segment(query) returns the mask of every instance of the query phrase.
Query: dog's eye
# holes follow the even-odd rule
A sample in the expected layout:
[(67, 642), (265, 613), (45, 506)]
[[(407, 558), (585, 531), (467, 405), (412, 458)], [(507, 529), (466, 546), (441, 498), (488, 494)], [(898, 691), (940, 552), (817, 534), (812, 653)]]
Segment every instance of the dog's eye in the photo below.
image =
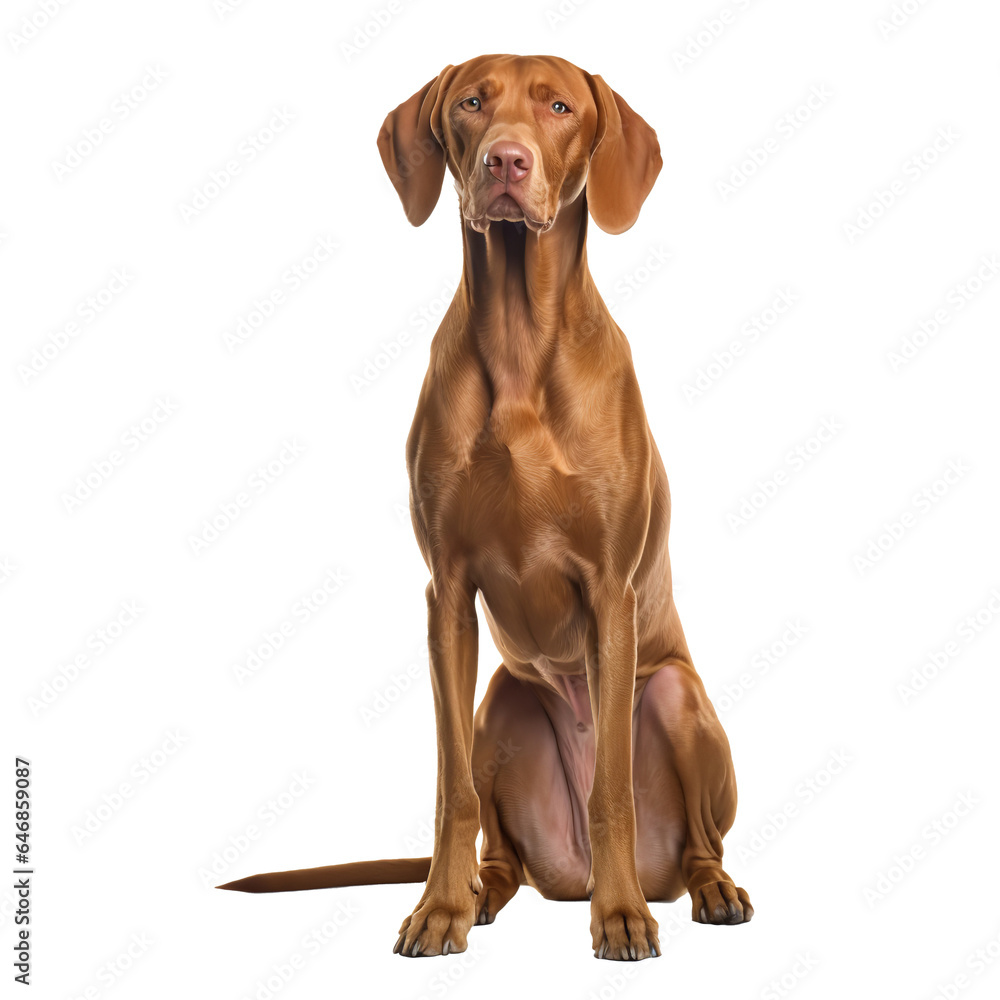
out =
[(558, 115), (568, 113), (570, 109), (562, 101), (555, 101), (551, 107), (552, 111)]
[(475, 97), (470, 97), (462, 102), (461, 105), (464, 109), (471, 111), (479, 111), (481, 108), (481, 102), (479, 98)]

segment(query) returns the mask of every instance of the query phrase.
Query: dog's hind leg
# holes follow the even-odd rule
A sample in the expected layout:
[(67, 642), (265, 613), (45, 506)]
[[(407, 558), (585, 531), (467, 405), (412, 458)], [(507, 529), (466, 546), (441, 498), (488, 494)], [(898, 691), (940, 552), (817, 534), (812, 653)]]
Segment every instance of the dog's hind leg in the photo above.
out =
[(476, 902), (476, 924), (488, 924), (493, 922), (497, 914), (510, 900), (525, 881), (523, 868), (515, 847), (503, 827), (496, 800), (496, 778), (503, 768), (521, 748), (508, 724), (510, 720), (503, 701), (503, 690), (514, 682), (502, 665), (492, 679), (487, 693), (476, 714), (473, 744), (473, 778), (480, 804), (480, 822), (482, 833), (480, 876), (482, 887)]
[(736, 782), (728, 741), (699, 678), (690, 663), (670, 659), (647, 680), (638, 706), (634, 766), (636, 814), (638, 823), (637, 856), (640, 879), (647, 899), (676, 899), (686, 887), (691, 896), (693, 920), (704, 923), (733, 924), (749, 921), (754, 911), (746, 891), (736, 885), (722, 867), (722, 838), (732, 825), (736, 814)]
[(586, 814), (583, 799), (576, 810), (552, 722), (532, 686), (515, 678), (503, 664), (494, 675), (476, 717), (473, 750), (473, 774), (479, 796), (483, 838), (480, 875), (484, 888), (477, 901), (477, 923), (490, 923), (522, 884), (529, 884), (549, 899), (586, 899), (586, 883), (590, 866), (589, 845), (586, 840)]

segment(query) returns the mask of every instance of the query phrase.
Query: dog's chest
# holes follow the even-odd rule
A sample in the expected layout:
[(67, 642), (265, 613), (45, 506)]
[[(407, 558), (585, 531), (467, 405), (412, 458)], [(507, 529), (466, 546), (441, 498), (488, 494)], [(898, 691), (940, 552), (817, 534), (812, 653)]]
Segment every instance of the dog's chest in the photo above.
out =
[(577, 473), (577, 458), (533, 410), (498, 416), (479, 432), (468, 455), (463, 488), (455, 499), (465, 515), (467, 544), (473, 549), (486, 546), (508, 549), (510, 562), (517, 566), (529, 565), (554, 545), (561, 550), (572, 549), (573, 540), (586, 534), (582, 529), (587, 519), (589, 484)]
[(463, 489), (458, 490), (451, 529), (460, 524), (463, 549), (468, 554), (470, 573), (479, 587), (496, 641), (510, 655), (529, 662), (543, 656), (556, 661), (578, 661), (583, 657), (586, 619), (579, 581), (581, 565), (595, 560), (595, 541), (602, 535), (591, 483), (576, 471), (575, 458), (538, 419), (501, 423), (481, 434), (467, 466)]

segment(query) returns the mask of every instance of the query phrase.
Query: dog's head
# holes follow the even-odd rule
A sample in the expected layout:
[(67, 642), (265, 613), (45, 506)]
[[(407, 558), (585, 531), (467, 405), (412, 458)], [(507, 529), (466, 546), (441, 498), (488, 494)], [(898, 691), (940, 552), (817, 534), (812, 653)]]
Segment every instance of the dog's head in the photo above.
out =
[(551, 228), (561, 207), (574, 201), (585, 188), (589, 212), (601, 230), (619, 234), (631, 227), (663, 164), (654, 130), (601, 79), (558, 57), (491, 55), (450, 66), (387, 116), (377, 142), (386, 170), (413, 226), (427, 220), (439, 197), (446, 165), (454, 176), (464, 219), (477, 231), (486, 232), (492, 220), (521, 222), (537, 233)]

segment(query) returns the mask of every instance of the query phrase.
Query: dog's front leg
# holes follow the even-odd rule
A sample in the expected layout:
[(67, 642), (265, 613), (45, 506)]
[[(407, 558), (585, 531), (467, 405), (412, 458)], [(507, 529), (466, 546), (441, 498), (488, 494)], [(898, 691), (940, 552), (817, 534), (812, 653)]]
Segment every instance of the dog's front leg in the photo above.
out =
[(597, 632), (588, 645), (587, 672), (596, 727), (595, 771), (592, 790), (588, 803), (592, 866), (588, 889), (591, 896), (591, 928), (594, 951), (598, 958), (633, 960), (659, 955), (658, 927), (645, 902), (637, 876), (635, 852), (636, 830), (632, 775), (632, 717), (637, 655), (636, 600), (631, 584), (620, 591), (600, 598), (592, 620)]
[(481, 889), (476, 852), (476, 840), (479, 829), (479, 802), (472, 776), (471, 763), (475, 691), (478, 657), (478, 632), (475, 605), (475, 587), (461, 578), (441, 578), (437, 575), (427, 587), (429, 652), (436, 720), (438, 762), (434, 852), (424, 892), (414, 912), (404, 920), (394, 951), (406, 955), (439, 955), (466, 951), (467, 933), (475, 918), (475, 897)]

